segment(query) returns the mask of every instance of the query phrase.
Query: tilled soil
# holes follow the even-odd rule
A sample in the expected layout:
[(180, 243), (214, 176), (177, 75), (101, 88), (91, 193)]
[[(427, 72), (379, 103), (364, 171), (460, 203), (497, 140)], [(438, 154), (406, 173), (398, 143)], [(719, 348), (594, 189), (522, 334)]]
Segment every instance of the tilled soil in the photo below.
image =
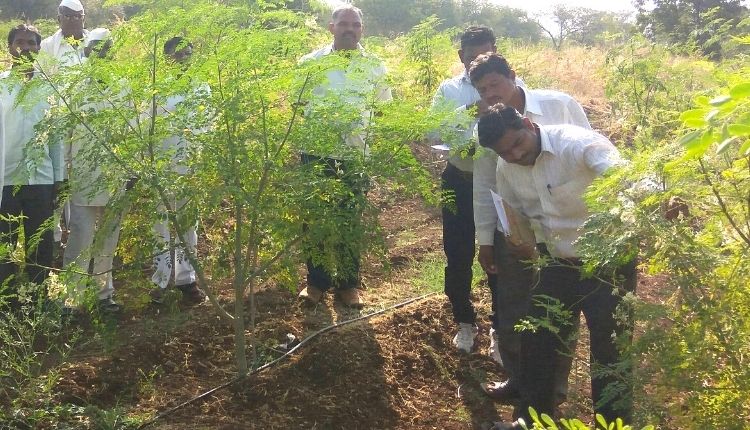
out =
[[(489, 324), (481, 317), (477, 350), (471, 354), (457, 353), (451, 342), (455, 329), (448, 303), (437, 285), (433, 295), (409, 305), (325, 333), (310, 340), (285, 361), (161, 417), (147, 428), (183, 429), (479, 429), (494, 421), (511, 418), (511, 407), (494, 404), (480, 390), (479, 383), (504, 377), (503, 371), (487, 357)], [(207, 302), (198, 306), (175, 309), (151, 308), (123, 317), (107, 342), (86, 342), (66, 364), (56, 389), (58, 401), (116, 410), (141, 422), (231, 380), (235, 376), (232, 329), (221, 321)], [(364, 265), (364, 297), (368, 306), (362, 311), (348, 310), (330, 295), (314, 308), (298, 303), (295, 292), (272, 286), (256, 294), (257, 317), (255, 335), (255, 368), (284, 354), (280, 348), (288, 333), (302, 339), (327, 326), (380, 310), (424, 293), (412, 285), (413, 270), (427, 257), (441, 256), (442, 245), (439, 210), (425, 207), (418, 199), (396, 199), (386, 204), (384, 196), (372, 195), (372, 199), (383, 199), (381, 220), (389, 248), (386, 262), (368, 260)], [(583, 330), (571, 378), (571, 395), (561, 408), (564, 416), (591, 416), (586, 334)], [(482, 281), (473, 291), (480, 315), (486, 316), (489, 310), (489, 292)], [(80, 428), (93, 428), (91, 423), (80, 422)]]

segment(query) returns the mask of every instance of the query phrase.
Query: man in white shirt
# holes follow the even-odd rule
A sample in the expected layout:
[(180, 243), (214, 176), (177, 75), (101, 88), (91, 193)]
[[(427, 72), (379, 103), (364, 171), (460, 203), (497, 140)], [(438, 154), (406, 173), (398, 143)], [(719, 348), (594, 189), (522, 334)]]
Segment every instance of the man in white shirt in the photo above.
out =
[(83, 6), (79, 0), (62, 0), (59, 6), (57, 20), (60, 28), (51, 36), (42, 41), (39, 62), (42, 71), (49, 76), (56, 73), (60, 68), (83, 63), (85, 59), (84, 50), (89, 32), (84, 29), (85, 19), (85, 12)]
[[(472, 268), (475, 252), (475, 232), (472, 197), (473, 181), (473, 153), (462, 153), (455, 151), (449, 156), (446, 167), (441, 176), (441, 184), (445, 202), (442, 207), (443, 246), (446, 257), (446, 264), (444, 276), (444, 291), (451, 304), (454, 320), (459, 328), (452, 342), (460, 351), (471, 352), (474, 346), (477, 333), (476, 314), (470, 295), (472, 283)], [(480, 96), (469, 79), (468, 71), (471, 63), (478, 55), (488, 52), (496, 52), (496, 39), (492, 30), (485, 26), (470, 26), (461, 34), (459, 56), (465, 70), (460, 74), (441, 83), (433, 99), (433, 106), (443, 103), (450, 103), (455, 109), (465, 109), (481, 102)], [(488, 274), (488, 284), (493, 298), (492, 307), (490, 338), (490, 355), (497, 363), (502, 363), (498, 348), (496, 329), (495, 304), (496, 278), (494, 274)], [(467, 143), (473, 136), (473, 125), (466, 133)]]
[[(324, 147), (308, 148), (300, 154), (303, 167), (321, 170), (324, 176), (340, 181), (347, 191), (328, 202), (329, 209), (346, 220), (341, 223), (341, 229), (350, 228), (349, 234), (342, 234), (342, 229), (334, 235), (315, 230), (314, 220), (307, 222), (305, 228), (308, 241), (306, 246), (308, 276), (307, 285), (300, 293), (300, 298), (312, 304), (317, 304), (328, 289), (334, 288), (338, 296), (345, 305), (356, 308), (364, 306), (359, 291), (360, 242), (356, 237), (363, 207), (368, 180), (357, 167), (367, 155), (366, 131), (372, 115), (371, 106), (373, 101), (386, 101), (392, 98), (390, 89), (383, 83), (386, 71), (381, 61), (366, 52), (359, 43), (363, 32), (362, 11), (351, 5), (344, 5), (334, 9), (328, 29), (333, 36), (333, 43), (301, 58), (300, 63), (329, 65), (323, 72), (323, 81), (312, 90), (312, 97), (306, 109), (306, 121), (331, 121), (333, 117), (330, 110), (326, 111), (326, 103), (337, 102), (340, 123), (335, 126), (348, 130)], [(312, 257), (316, 248), (322, 249), (323, 243), (335, 243), (335, 270)], [(335, 65), (330, 66), (330, 60), (339, 60)]]
[[(623, 362), (614, 334), (623, 335), (627, 328), (617, 322), (614, 315), (625, 293), (635, 291), (636, 277), (634, 256), (622, 258), (628, 262), (617, 268), (598, 268), (594, 277), (581, 279), (580, 260), (574, 243), (581, 235), (580, 229), (589, 214), (583, 195), (594, 179), (622, 161), (618, 151), (607, 138), (591, 130), (567, 124), (541, 126), (522, 116), (512, 107), (499, 104), (491, 108), (478, 122), (479, 144), (497, 153), (496, 184), (498, 192), (508, 205), (536, 223), (539, 252), (551, 258), (552, 262), (541, 269), (538, 283), (532, 293), (547, 305), (557, 301), (570, 312), (569, 316), (559, 315), (558, 334), (544, 327), (523, 332), (521, 345), (520, 390), (521, 398), (513, 415), (531, 423), (528, 408), (533, 407), (540, 414), (553, 415), (556, 402), (554, 386), (560, 366), (551, 366), (566, 349), (565, 343), (581, 313), (585, 315), (590, 334), (591, 368), (599, 370), (592, 375), (592, 395), (596, 413), (601, 413), (609, 423), (620, 417), (628, 424), (631, 417), (630, 390), (626, 382), (624, 388), (605, 400), (604, 391), (607, 386), (622, 381), (611, 373), (601, 372), (601, 368), (611, 370)], [(528, 316), (539, 319), (549, 318), (548, 308), (538, 304), (528, 308)], [(516, 249), (508, 242), (505, 246), (522, 258), (533, 258), (530, 249)], [(521, 428), (517, 422), (495, 425), (499, 429)]]
[[(166, 211), (160, 206), (159, 220), (155, 222), (153, 227), (155, 235), (161, 243), (161, 252), (156, 255), (153, 260), (155, 270), (152, 276), (151, 280), (155, 287), (150, 294), (152, 301), (157, 304), (162, 303), (166, 289), (173, 275), (175, 288), (180, 291), (184, 300), (189, 303), (196, 304), (203, 302), (206, 297), (205, 292), (197, 285), (197, 276), (194, 268), (187, 257), (185, 247), (189, 249), (192, 254), (196, 255), (198, 237), (196, 225), (192, 225), (184, 231), (184, 244), (176, 237), (172, 237)], [(185, 160), (189, 152), (189, 143), (185, 135), (173, 135), (163, 141), (161, 149), (163, 154), (167, 154), (172, 158), (171, 163), (174, 173), (181, 175), (187, 174), (188, 170), (185, 164)], [(186, 66), (192, 55), (193, 44), (181, 37), (177, 36), (166, 41), (163, 48), (165, 56), (178, 65)], [(186, 94), (174, 94), (166, 99), (164, 106), (160, 106), (158, 114), (168, 117), (173, 114), (186, 99)], [(205, 84), (194, 89), (195, 93), (209, 93), (210, 89)], [(171, 202), (173, 210), (178, 210), (185, 204), (184, 200)]]
[[(82, 64), (87, 59), (84, 51), (89, 33), (84, 27), (85, 23), (85, 13), (82, 3), (78, 0), (62, 0), (58, 7), (58, 14), (57, 19), (59, 28), (53, 35), (43, 39), (37, 62), (40, 72), (50, 78), (63, 68)], [(63, 230), (59, 222), (55, 227), (54, 234), (54, 242), (61, 242)], [(65, 203), (62, 213), (66, 225), (70, 223), (69, 205)], [(65, 151), (69, 151), (69, 141)]]
[[(480, 147), (480, 153), (474, 161), (473, 193), (474, 215), (479, 245), (479, 261), (484, 270), (497, 275), (496, 301), (496, 328), (503, 365), (509, 376), (506, 382), (486, 384), (483, 388), (494, 399), (501, 402), (511, 402), (517, 399), (520, 369), (520, 335), (514, 328), (521, 317), (525, 315), (531, 300), (530, 289), (535, 283), (535, 271), (505, 246), (504, 237), (497, 232), (498, 218), (490, 191), (496, 191), (495, 176), (498, 157), (490, 151)], [(477, 109), (482, 115), (487, 107), (499, 102), (504, 102), (522, 112), (534, 121), (543, 124), (572, 124), (591, 129), (581, 105), (566, 93), (549, 90), (529, 90), (517, 85), (515, 73), (504, 57), (495, 53), (479, 55), (471, 64), (469, 75), (482, 100)], [(568, 389), (568, 379), (575, 343), (574, 339), (569, 345), (570, 354), (559, 358), (559, 379), (554, 383), (558, 404), (566, 398)]]
[[(89, 261), (93, 259), (92, 270), (94, 283), (99, 290), (97, 294), (99, 311), (110, 314), (118, 312), (121, 307), (113, 300), (113, 260), (119, 238), (121, 214), (107, 214), (106, 208), (111, 196), (99, 183), (101, 172), (101, 158), (110, 155), (96, 147), (87, 146), (94, 144), (88, 131), (80, 126), (74, 130), (71, 138), (70, 165), (70, 193), (69, 210), (70, 218), (68, 224), (70, 230), (63, 256), (63, 268), (68, 268), (74, 263), (81, 272), (89, 272)], [(94, 54), (98, 60), (106, 57), (108, 48), (111, 44), (109, 30), (101, 28), (92, 31), (85, 48), (86, 55)], [(77, 275), (72, 277), (79, 288), (83, 286), (83, 278)], [(96, 111), (102, 107), (87, 105), (80, 109)]]
[[(34, 141), (36, 134), (35, 127), (44, 117), (49, 107), (47, 100), (51, 93), (41, 80), (35, 78), (33, 62), (41, 41), (41, 35), (35, 27), (22, 24), (11, 29), (8, 36), (9, 50), (12, 60), (11, 70), (0, 74), (0, 93), (1, 137), (4, 150), (3, 194), (0, 206), (0, 214), (6, 217), (23, 217), (25, 253), (26, 262), (25, 271), (28, 281), (42, 285), (46, 279), (53, 257), (53, 242), (52, 231), (44, 225), (53, 215), (56, 192), (63, 179), (63, 155), (60, 145), (55, 141), (40, 143)], [(0, 220), (0, 236), (11, 248), (16, 246), (20, 222)], [(2, 261), (0, 265), (0, 284), (5, 284), (16, 272), (18, 267), (10, 261)], [(39, 294), (46, 297), (46, 292), (40, 289)], [(40, 234), (38, 242), (33, 238)]]

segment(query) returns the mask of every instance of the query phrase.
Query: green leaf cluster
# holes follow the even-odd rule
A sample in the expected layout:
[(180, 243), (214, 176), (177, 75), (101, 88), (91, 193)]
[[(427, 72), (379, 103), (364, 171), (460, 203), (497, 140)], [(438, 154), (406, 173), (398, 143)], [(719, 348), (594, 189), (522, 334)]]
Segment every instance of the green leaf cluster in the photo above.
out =
[[(610, 88), (622, 93), (615, 101), (623, 114), (623, 120), (638, 125), (629, 132), (634, 151), (621, 147), (631, 158), (630, 164), (599, 179), (587, 196), (592, 213), (579, 246), (584, 256), (596, 265), (615, 262), (623, 255), (638, 254), (644, 274), (645, 297), (634, 298), (636, 324), (631, 352), (635, 365), (637, 415), (645, 421), (659, 423), (669, 428), (693, 429), (716, 428), (745, 429), (750, 421), (750, 375), (749, 369), (750, 305), (750, 159), (748, 155), (749, 117), (747, 67), (741, 63), (727, 62), (706, 74), (702, 61), (682, 62), (681, 70), (704, 70), (700, 81), (687, 75), (667, 74), (682, 77), (683, 82), (665, 81), (656, 77), (678, 64), (666, 55), (661, 59), (645, 47), (620, 57), (622, 83), (611, 82)], [(666, 217), (675, 202), (685, 203), (683, 210), (670, 221)]]

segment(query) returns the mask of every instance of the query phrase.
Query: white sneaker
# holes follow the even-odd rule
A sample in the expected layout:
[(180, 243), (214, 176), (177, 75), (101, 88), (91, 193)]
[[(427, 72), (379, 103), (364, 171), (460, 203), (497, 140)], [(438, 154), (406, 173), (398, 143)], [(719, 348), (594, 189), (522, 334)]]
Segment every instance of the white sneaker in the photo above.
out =
[(459, 329), (457, 333), (453, 339), (453, 343), (458, 349), (468, 353), (472, 351), (474, 344), (474, 342), (478, 332), (478, 329), (476, 325), (467, 323), (459, 323)]
[(489, 354), (492, 359), (502, 367), (503, 363), (499, 350), (499, 339), (497, 334), (494, 328), (490, 328), (490, 345)]

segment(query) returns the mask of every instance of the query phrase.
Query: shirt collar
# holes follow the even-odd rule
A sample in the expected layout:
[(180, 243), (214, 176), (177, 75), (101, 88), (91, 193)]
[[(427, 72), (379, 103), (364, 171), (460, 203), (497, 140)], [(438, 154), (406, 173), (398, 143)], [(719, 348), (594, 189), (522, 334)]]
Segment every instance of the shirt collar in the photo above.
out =
[(466, 70), (465, 67), (461, 75), (460, 76), (460, 80), (464, 81), (469, 84), (471, 84), (471, 82), (469, 74)]
[(525, 104), (525, 109), (524, 116), (526, 116), (529, 112), (535, 116), (543, 116), (543, 112), (540, 104), (538, 99), (534, 95), (533, 91), (529, 91), (525, 89), (518, 85), (518, 89), (523, 92), (524, 96)]
[(544, 127), (536, 125), (541, 141), (541, 152), (547, 152), (553, 155), (557, 155), (557, 151), (552, 145), (550, 141), (549, 136), (547, 132)]
[[(333, 52), (334, 52), (334, 47), (333, 42), (325, 48), (324, 55), (327, 55)], [(357, 50), (361, 51), (360, 52), (360, 53), (364, 53), (365, 52), (363, 47), (359, 42), (357, 45)]]

